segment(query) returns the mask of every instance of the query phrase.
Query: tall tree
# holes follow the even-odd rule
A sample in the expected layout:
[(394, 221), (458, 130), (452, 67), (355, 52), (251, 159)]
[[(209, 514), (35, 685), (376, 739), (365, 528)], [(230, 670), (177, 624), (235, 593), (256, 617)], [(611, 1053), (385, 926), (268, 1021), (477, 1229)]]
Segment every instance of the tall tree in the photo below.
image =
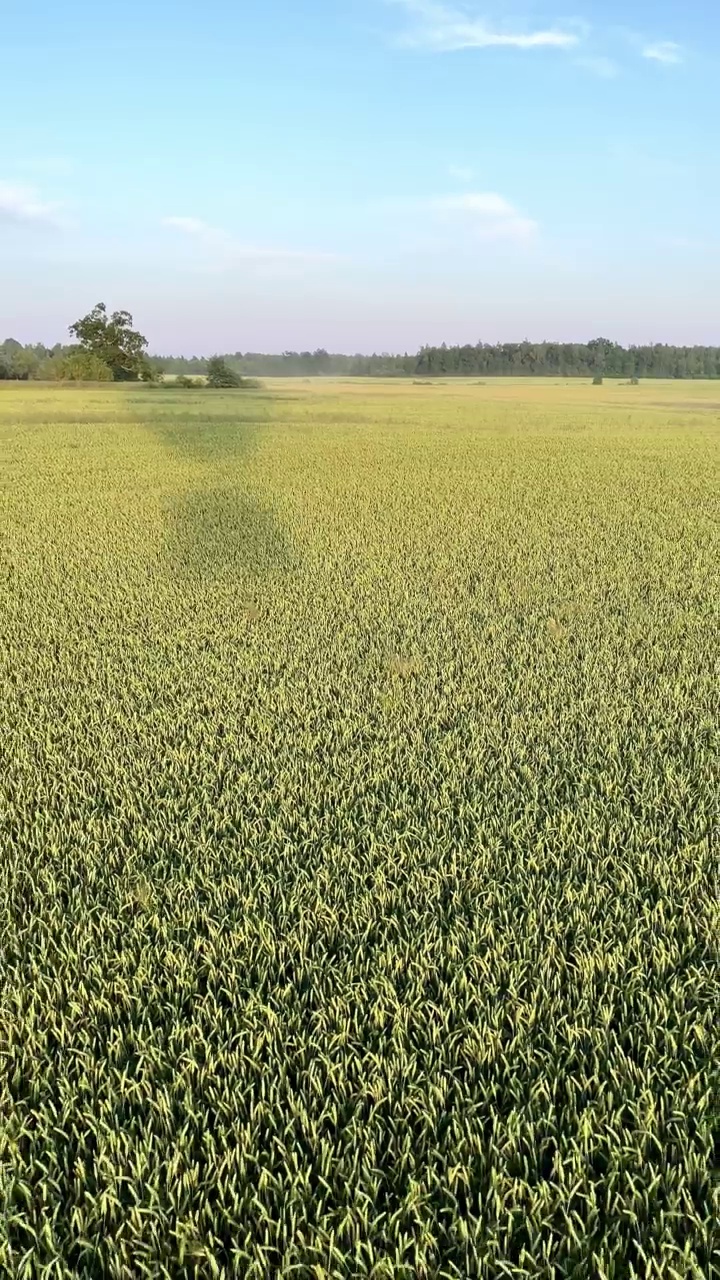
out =
[(116, 311), (108, 315), (105, 303), (99, 303), (87, 315), (70, 326), (70, 333), (77, 338), (82, 349), (96, 357), (107, 365), (115, 381), (135, 380), (146, 374), (148, 363), (146, 353), (147, 339), (133, 328), (133, 317), (128, 311)]

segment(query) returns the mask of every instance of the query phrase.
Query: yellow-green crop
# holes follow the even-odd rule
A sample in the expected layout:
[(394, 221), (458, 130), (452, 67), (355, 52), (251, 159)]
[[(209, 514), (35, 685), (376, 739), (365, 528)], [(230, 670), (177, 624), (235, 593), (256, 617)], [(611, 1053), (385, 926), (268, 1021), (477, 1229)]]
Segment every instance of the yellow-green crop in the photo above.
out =
[(0, 387), (0, 1269), (2, 1277), (292, 1278), (671, 1280), (720, 1276), (717, 1169), (720, 1062), (718, 948), (719, 407), (713, 386), (305, 384), (248, 392)]

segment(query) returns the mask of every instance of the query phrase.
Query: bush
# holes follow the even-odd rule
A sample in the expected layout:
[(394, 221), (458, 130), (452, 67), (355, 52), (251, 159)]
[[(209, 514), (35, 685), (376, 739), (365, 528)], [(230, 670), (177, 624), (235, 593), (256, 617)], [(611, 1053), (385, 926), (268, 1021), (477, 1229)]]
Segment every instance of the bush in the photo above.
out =
[(172, 391), (179, 389), (203, 390), (207, 388), (228, 387), (247, 389), (260, 389), (263, 384), (258, 380), (239, 376), (229, 369), (229, 376), (235, 379), (231, 382), (219, 381), (210, 382), (209, 378), (202, 376), (195, 377), (185, 374), (160, 376), (156, 384), (163, 390)]
[(596, 386), (603, 385), (603, 378), (602, 374), (596, 374), (593, 379), (592, 385)]
[(221, 356), (213, 356), (208, 360), (206, 386), (213, 388), (234, 388), (243, 387), (245, 383), (242, 377), (227, 365), (226, 361)]
[(113, 373), (107, 363), (94, 353), (79, 349), (68, 354), (55, 364), (54, 371), (55, 377), (62, 381), (97, 381), (108, 382), (113, 380)]
[(639, 385), (639, 377), (635, 376), (633, 376), (630, 380), (630, 385), (636, 386)]

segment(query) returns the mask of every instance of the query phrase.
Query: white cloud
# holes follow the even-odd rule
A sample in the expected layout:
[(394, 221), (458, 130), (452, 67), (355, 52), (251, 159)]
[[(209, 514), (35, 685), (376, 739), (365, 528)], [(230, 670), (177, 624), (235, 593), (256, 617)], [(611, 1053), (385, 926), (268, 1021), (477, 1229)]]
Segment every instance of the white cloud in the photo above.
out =
[(521, 241), (531, 239), (539, 228), (534, 220), (524, 215), (508, 200), (496, 193), (467, 193), (436, 198), (430, 202), (430, 207), (437, 212), (465, 217), (475, 232), (485, 238), (503, 238)]
[(194, 217), (184, 216), (169, 216), (162, 219), (162, 225), (192, 238), (207, 248), (221, 253), (227, 258), (270, 265), (275, 264), (332, 261), (338, 261), (338, 255), (321, 252), (257, 246), (241, 242), (229, 233)]
[(576, 33), (555, 28), (526, 31), (495, 28), (481, 18), (477, 18), (433, 0), (389, 0), (392, 4), (400, 5), (417, 20), (415, 25), (400, 37), (400, 43), (410, 47), (425, 48), (439, 52), (449, 52), (471, 48), (507, 47), (524, 50), (539, 48), (567, 49), (576, 46), (580, 38)]
[(57, 204), (41, 201), (31, 187), (0, 182), (0, 223), (25, 226), (56, 225)]
[(663, 41), (646, 45), (642, 50), (642, 57), (666, 65), (677, 65), (683, 61), (683, 51), (680, 45), (671, 41)]

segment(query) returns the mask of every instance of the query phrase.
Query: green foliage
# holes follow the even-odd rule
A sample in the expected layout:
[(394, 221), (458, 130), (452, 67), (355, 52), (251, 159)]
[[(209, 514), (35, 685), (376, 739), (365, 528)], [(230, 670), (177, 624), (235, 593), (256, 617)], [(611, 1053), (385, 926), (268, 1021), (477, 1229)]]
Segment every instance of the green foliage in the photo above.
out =
[(133, 318), (128, 311), (117, 311), (108, 316), (105, 304), (100, 302), (90, 313), (70, 326), (70, 333), (76, 337), (84, 350), (95, 356), (110, 368), (114, 381), (135, 381), (144, 374), (148, 377), (148, 366), (146, 354), (147, 340), (132, 328)]
[(54, 376), (60, 381), (113, 381), (113, 374), (108, 364), (95, 352), (78, 347), (59, 360), (55, 361), (53, 366)]
[(8, 339), (0, 345), (0, 380), (10, 379), (24, 381), (42, 376), (42, 368), (49, 353), (41, 344), (24, 346), (12, 339)]
[(529, 342), (467, 345), (452, 347), (425, 347), (419, 351), (414, 371), (426, 374), (470, 377), (474, 375), (579, 377), (599, 372), (614, 378), (634, 376), (652, 378), (720, 378), (720, 347), (679, 347), (663, 344), (624, 347), (601, 337), (588, 343)]
[(13, 376), (19, 380), (29, 380), (31, 376), (35, 373), (39, 363), (37, 356), (31, 349), (22, 349), (15, 352), (12, 358), (12, 366)]
[(603, 375), (598, 373), (593, 378), (593, 386), (599, 386), (603, 385)]
[[(520, 376), (584, 377), (599, 371), (612, 378), (660, 378), (689, 379), (720, 378), (720, 347), (676, 347), (663, 344), (626, 348), (602, 338), (587, 344), (543, 342), (424, 347), (416, 354), (393, 355), (385, 353), (369, 355), (328, 354), (325, 350), (268, 354), (235, 352), (218, 357), (247, 383), (247, 376), (285, 376), (418, 377), (424, 380), (435, 377)], [(46, 377), (45, 360), (66, 353), (59, 345), (51, 350), (39, 344), (25, 347), (11, 341), (0, 345), (0, 379)], [(138, 373), (120, 372), (120, 376), (147, 378), (151, 369), (157, 377), (163, 374), (205, 375), (208, 359), (197, 356), (144, 356)], [(22, 360), (15, 362), (12, 348), (29, 354), (29, 371)]]
[(221, 356), (212, 356), (207, 363), (207, 374), (206, 385), (211, 388), (235, 388), (243, 386), (243, 378), (231, 368)]
[(204, 1280), (381, 1280), (703, 1280), (720, 1275), (714, 1145), (720, 1089), (717, 866), (718, 451), (712, 387), (673, 390), (641, 389), (630, 409), (590, 390), (428, 389), (364, 385), (273, 399), (235, 392), (165, 398), (148, 389), (2, 391), (3, 521), (0, 566), (0, 1188), (0, 1275), (14, 1277)]
[[(589, 343), (530, 342), (514, 343), (481, 343), (458, 346), (423, 347), (417, 354), (329, 354), (325, 351), (270, 354), (234, 352), (222, 356), (228, 365), (243, 376), (326, 376), (435, 378), (449, 376), (471, 378), (494, 376), (587, 377), (601, 369), (607, 377), (628, 378), (634, 374), (646, 378), (720, 378), (720, 347), (678, 347), (664, 344), (624, 347), (607, 339), (596, 339)], [(168, 373), (205, 373), (206, 361), (201, 357), (157, 357), (159, 365)]]

